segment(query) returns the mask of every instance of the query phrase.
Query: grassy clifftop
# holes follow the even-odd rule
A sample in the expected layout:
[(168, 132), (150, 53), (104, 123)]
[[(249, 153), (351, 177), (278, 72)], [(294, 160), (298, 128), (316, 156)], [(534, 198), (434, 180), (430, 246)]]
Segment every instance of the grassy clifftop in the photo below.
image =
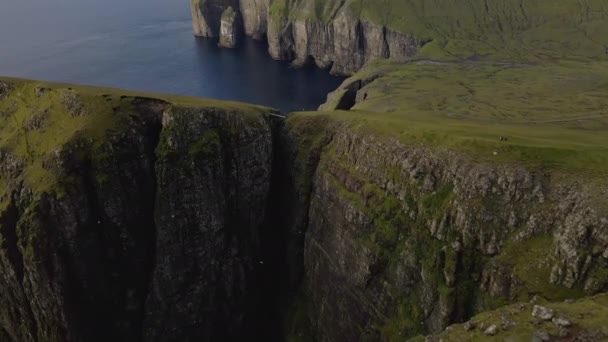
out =
[[(346, 1), (353, 15), (430, 41), (409, 61), (388, 60), (371, 62), (346, 82), (328, 100), (323, 109), (350, 109), (350, 113), (333, 113), (336, 118), (348, 118), (361, 128), (395, 136), (409, 143), (421, 143), (464, 151), (479, 159), (521, 163), (556, 170), (605, 177), (608, 164), (607, 134), (608, 126), (608, 102), (605, 95), (608, 91), (608, 6), (605, 1), (562, 1), (534, 0), (530, 1), (434, 0), (377, 1)], [(343, 104), (348, 97), (351, 103)]]
[(608, 100), (605, 95), (608, 91), (608, 62), (601, 61), (590, 63), (566, 62), (546, 64), (504, 64), (473, 62), (461, 63), (413, 62), (407, 63), (384, 61), (372, 64), (350, 79), (330, 98), (325, 108), (335, 108), (355, 85), (371, 82), (358, 91), (358, 102), (347, 112), (336, 112), (331, 115), (337, 118), (348, 118), (361, 128), (399, 137), (405, 142), (427, 144), (463, 150), (480, 159), (524, 163), (553, 169), (573, 171), (605, 177), (608, 164)]
[[(133, 123), (149, 119), (156, 114), (159, 126), (163, 112), (189, 107), (217, 109), (254, 115), (261, 114), (265, 109), (251, 105), (229, 102), (165, 95), (148, 94), (103, 88), (21, 80), (8, 78), (0, 78), (0, 154), (4, 165), (9, 165), (6, 170), (0, 170), (0, 180), (9, 172), (16, 173), (10, 176), (24, 180), (32, 189), (42, 192), (53, 190), (58, 180), (54, 171), (55, 158), (66, 149), (76, 150), (85, 144), (88, 148), (97, 149), (114, 136), (129, 131)], [(0, 197), (6, 199), (5, 193), (8, 189), (3, 178)], [(101, 152), (95, 157), (104, 157)]]
[(475, 0), (328, 0), (275, 0), (271, 8), (271, 16), (277, 17), (318, 19), (328, 23), (342, 9), (350, 16), (386, 26), (391, 29), (412, 35), (431, 42), (420, 51), (423, 57), (457, 59), (476, 57), (489, 57), (500, 60), (533, 60), (558, 58), (568, 55), (584, 58), (606, 58), (608, 43), (608, 4), (601, 0), (565, 0), (561, 1), (543, 0), (522, 1), (518, 0), (495, 1)]

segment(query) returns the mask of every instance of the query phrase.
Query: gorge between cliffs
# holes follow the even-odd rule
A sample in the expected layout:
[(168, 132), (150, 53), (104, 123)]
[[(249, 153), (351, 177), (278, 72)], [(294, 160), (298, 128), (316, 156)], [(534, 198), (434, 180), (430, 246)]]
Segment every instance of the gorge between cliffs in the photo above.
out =
[(439, 0), (378, 1), (332, 0), (190, 0), (195, 35), (217, 38), (223, 47), (237, 47), (245, 36), (267, 41), (270, 55), (297, 65), (312, 64), (348, 77), (317, 111), (284, 114), (273, 108), (244, 103), (0, 77), (0, 342), (177, 341), (601, 341), (608, 339), (608, 118), (608, 10), (601, 2), (564, 0), (561, 8), (548, 0), (467, 1)]
[(242, 339), (254, 335), (277, 341), (292, 338), (330, 341), (405, 337), (440, 331), (450, 324), (464, 321), (479, 312), (538, 294), (554, 300), (594, 294), (606, 287), (607, 222), (587, 188), (521, 167), (480, 163), (456, 153), (403, 144), (396, 140), (379, 138), (322, 115), (294, 116), (285, 122), (270, 109), (239, 104), (183, 98), (157, 99), (110, 91), (7, 79), (0, 84), (3, 114), (22, 121), (25, 129), (5, 138), (20, 145), (1, 154), (2, 195), (1, 300), (2, 341), (102, 341), (113, 340), (178, 341)]

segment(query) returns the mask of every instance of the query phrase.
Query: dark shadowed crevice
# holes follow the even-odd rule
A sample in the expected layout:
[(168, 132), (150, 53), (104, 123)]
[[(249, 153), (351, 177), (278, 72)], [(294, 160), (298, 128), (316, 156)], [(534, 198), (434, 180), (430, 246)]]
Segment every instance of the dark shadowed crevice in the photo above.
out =
[(8, 206), (0, 217), (0, 235), (2, 238), (0, 246), (0, 249), (7, 251), (7, 256), (19, 283), (23, 283), (24, 271), (24, 266), (23, 257), (18, 247), (17, 224), (19, 217), (17, 209), (12, 201), (11, 200)]
[(382, 39), (383, 49), (382, 47), (384, 54), (383, 52), (383, 57), (386, 58), (390, 58), (390, 48), (387, 37), (388, 31), (386, 26), (382, 26)]
[(358, 20), (357, 24), (356, 29), (357, 44), (358, 52), (363, 53), (366, 51), (365, 36), (362, 22)]
[(359, 80), (354, 80), (349, 84), (343, 87), (344, 91), (335, 108), (337, 110), (349, 110), (357, 104), (367, 99), (367, 94), (363, 94), (363, 96), (359, 96), (359, 91), (376, 80), (381, 76), (375, 75), (368, 78)]
[(147, 242), (146, 247), (147, 255), (145, 259), (147, 263), (144, 268), (142, 284), (143, 283), (142, 293), (138, 316), (138, 320), (135, 324), (134, 328), (139, 341), (144, 341), (144, 323), (146, 311), (145, 307), (147, 299), (151, 290), (154, 272), (156, 265), (156, 246), (157, 242), (156, 207), (157, 203), (156, 199), (158, 194), (158, 182), (156, 168), (157, 159), (156, 150), (160, 141), (160, 137), (162, 129), (162, 116), (166, 106), (162, 105), (162, 112), (151, 115), (146, 126), (146, 136), (150, 138), (146, 147), (146, 153), (150, 161), (151, 187), (151, 202), (147, 216), (150, 220), (148, 225), (150, 230), (147, 235)]
[(291, 187), (287, 176), (288, 172), (283, 153), (284, 143), (277, 132), (284, 121), (277, 118), (269, 118), (268, 122), (273, 132), (272, 151), (272, 160), (271, 179), (265, 219), (260, 231), (260, 256), (264, 263), (259, 266), (259, 286), (262, 290), (260, 294), (259, 307), (264, 309), (260, 316), (258, 336), (267, 341), (282, 341), (284, 337), (281, 327), (284, 325), (283, 304), (288, 293), (288, 281), (287, 277), (289, 273), (288, 264), (284, 263), (286, 259), (288, 234), (287, 229), (292, 201), (288, 199)]
[(0, 326), (0, 341), (7, 342), (14, 342), (14, 341), (10, 335), (4, 328)]
[(361, 89), (362, 81), (355, 81), (348, 86), (345, 91), (343, 95), (340, 99), (336, 107), (337, 110), (350, 110), (356, 103), (357, 92)]
[[(313, 142), (305, 142), (305, 146), (295, 141), (283, 120), (274, 120), (273, 125), (273, 158), (272, 181), (268, 205), (266, 230), (263, 235), (265, 259), (273, 258), (267, 270), (265, 279), (267, 288), (266, 297), (270, 299), (274, 310), (267, 323), (268, 329), (274, 335), (267, 335), (277, 341), (288, 339), (294, 336), (293, 308), (301, 308), (304, 274), (304, 240), (309, 221), (309, 210), (310, 200), (313, 190), (313, 179), (319, 166), (323, 149), (334, 139), (331, 130), (323, 130), (324, 136)], [(317, 127), (311, 127), (310, 130), (318, 134)], [(302, 328), (297, 321), (296, 329)]]
[(156, 151), (160, 140), (162, 128), (162, 118), (169, 104), (161, 100), (135, 96), (132, 100), (136, 114), (131, 116), (140, 128), (145, 141), (144, 154), (148, 164), (149, 183), (145, 188), (150, 192), (141, 200), (145, 202), (143, 215), (145, 219), (136, 230), (145, 229), (144, 231), (140, 231), (143, 241), (144, 254), (142, 258), (144, 267), (138, 275), (140, 279), (138, 280), (139, 292), (137, 313), (133, 315), (132, 330), (130, 335), (135, 337), (137, 341), (144, 341), (144, 334), (145, 304), (151, 289), (153, 275), (156, 264), (156, 247), (157, 237), (156, 214), (156, 200), (158, 189), (156, 168), (157, 156)]

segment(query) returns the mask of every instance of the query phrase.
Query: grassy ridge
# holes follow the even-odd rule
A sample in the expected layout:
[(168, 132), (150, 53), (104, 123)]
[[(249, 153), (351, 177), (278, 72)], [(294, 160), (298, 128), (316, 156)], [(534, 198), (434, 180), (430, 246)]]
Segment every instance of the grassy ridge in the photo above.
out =
[(517, 0), (490, 1), (484, 0), (275, 0), (271, 7), (271, 17), (292, 20), (299, 18), (317, 19), (328, 23), (340, 9), (344, 9), (351, 17), (387, 26), (388, 28), (413, 35), (419, 38), (432, 41), (420, 53), (426, 58), (458, 59), (474, 57), (482, 57), (500, 60), (542, 60), (560, 58), (567, 55), (583, 58), (606, 58), (608, 45), (608, 3), (602, 0), (531, 0), (527, 1)]
[[(417, 143), (442, 147), (465, 152), (479, 160), (518, 163), (562, 172), (592, 175), (596, 177), (608, 177), (608, 71), (608, 61), (598, 61), (585, 63), (565, 60), (560, 62), (536, 64), (511, 64), (483, 62), (443, 63), (424, 61), (406, 63), (387, 60), (373, 63), (345, 82), (345, 85), (368, 79), (376, 79), (360, 91), (366, 98), (347, 112), (332, 112), (331, 116), (338, 120), (348, 120), (355, 127), (398, 138), (405, 143)], [(331, 101), (340, 100), (339, 92)]]

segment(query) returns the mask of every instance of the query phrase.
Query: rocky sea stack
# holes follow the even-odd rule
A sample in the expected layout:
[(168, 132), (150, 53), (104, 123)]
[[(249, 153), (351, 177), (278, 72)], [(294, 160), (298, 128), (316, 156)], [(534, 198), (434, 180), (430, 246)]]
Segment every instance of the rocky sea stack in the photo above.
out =
[[(221, 44), (232, 48), (233, 44), (225, 44), (221, 41), (233, 41), (234, 31), (258, 39), (266, 39), (269, 45), (269, 52), (273, 58), (291, 60), (297, 65), (312, 63), (322, 68), (331, 68), (332, 73), (344, 75), (353, 74), (367, 62), (377, 58), (406, 58), (415, 55), (420, 47), (426, 43), (427, 39), (418, 39), (408, 34), (399, 32), (384, 24), (378, 24), (360, 17), (356, 9), (346, 5), (344, 1), (306, 1), (302, 2), (285, 0), (274, 1), (260, 0), (215, 0), (209, 1), (191, 0), (194, 30), (196, 35), (206, 37), (219, 37)], [(229, 20), (219, 19), (225, 11), (234, 11), (240, 14), (240, 18), (235, 19), (233, 24), (228, 24)], [(223, 29), (235, 25), (240, 27), (235, 31)]]

